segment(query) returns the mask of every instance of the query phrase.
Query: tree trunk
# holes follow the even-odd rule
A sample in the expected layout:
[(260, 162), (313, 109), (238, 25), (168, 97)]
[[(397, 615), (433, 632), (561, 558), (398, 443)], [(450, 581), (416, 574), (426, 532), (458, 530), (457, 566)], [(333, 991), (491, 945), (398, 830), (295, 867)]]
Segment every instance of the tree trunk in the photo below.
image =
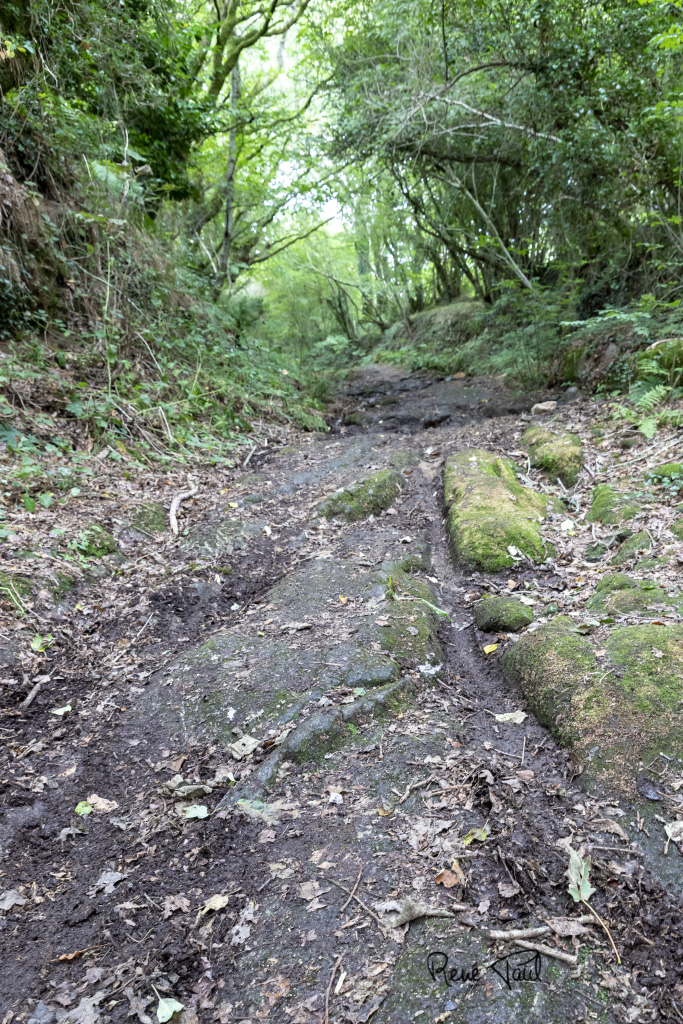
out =
[(232, 276), (230, 270), (230, 260), (233, 237), (235, 186), (237, 156), (238, 106), (241, 89), (241, 78), (238, 63), (231, 72), (230, 106), (233, 121), (229, 136), (228, 161), (226, 176), (225, 223), (223, 239), (217, 273), (212, 296), (213, 300), (217, 301), (227, 281), (229, 295), (232, 288)]

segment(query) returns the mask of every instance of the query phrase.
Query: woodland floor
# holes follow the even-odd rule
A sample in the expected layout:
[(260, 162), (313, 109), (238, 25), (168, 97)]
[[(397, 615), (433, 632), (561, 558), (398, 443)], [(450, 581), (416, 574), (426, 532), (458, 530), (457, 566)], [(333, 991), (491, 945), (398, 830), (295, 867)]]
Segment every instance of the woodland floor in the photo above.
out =
[[(520, 568), (490, 578), (452, 566), (444, 530), (442, 468), (447, 454), (469, 445), (516, 457), (534, 395), (513, 395), (493, 379), (440, 381), (368, 367), (339, 398), (330, 435), (299, 435), (279, 450), (277, 435), (235, 472), (197, 471), (199, 492), (180, 506), (180, 538), (172, 538), (165, 521), (140, 529), (130, 526), (143, 502), (167, 507), (183, 483), (180, 473), (125, 477), (125, 463), (102, 462), (102, 475), (78, 506), (82, 523), (99, 522), (117, 536), (120, 551), (98, 561), (98, 577), (85, 572), (56, 605), (38, 594), (26, 620), (4, 615), (0, 784), (0, 1023), (73, 1024), (156, 1020), (159, 1000), (175, 999), (186, 1008), (174, 1021), (309, 1023), (482, 1022), (637, 1021), (683, 1019), (683, 917), (679, 883), (683, 858), (673, 844), (664, 862), (661, 841), (627, 793), (583, 787), (582, 767), (530, 714), (519, 725), (493, 716), (525, 709), (524, 699), (482, 647), (505, 639), (481, 635), (472, 623), (472, 602), (484, 590), (534, 590), (558, 601), (580, 588), (585, 565), (565, 537), (553, 568)], [(431, 587), (435, 605), (450, 612), (435, 634), (399, 644), (393, 661), (385, 657), (381, 630), (395, 627), (417, 635), (409, 621), (394, 623), (377, 574), (407, 553), (415, 554), (416, 577)], [(556, 931), (534, 940), (565, 959), (491, 939), (488, 932), (582, 916), (567, 891), (567, 839), (592, 857), (593, 906), (609, 926), (623, 963), (619, 966), (600, 926)], [(381, 468), (406, 451), (415, 454), (401, 493), (387, 512), (351, 525), (320, 518), (320, 504), (337, 488)], [(588, 467), (576, 491), (575, 515), (608, 457), (589, 429), (601, 410), (581, 398), (559, 408), (560, 419), (582, 434)], [(60, 511), (41, 510), (16, 522), (17, 544), (47, 552)], [(51, 648), (25, 655), (37, 623), (57, 639)], [(439, 950), (468, 978), (435, 972)], [(238, 760), (228, 748), (246, 736), (260, 744)], [(94, 808), (85, 818), (74, 813), (81, 800)], [(290, 745), (301, 729), (311, 748)], [(490, 966), (473, 980), (472, 967)]]

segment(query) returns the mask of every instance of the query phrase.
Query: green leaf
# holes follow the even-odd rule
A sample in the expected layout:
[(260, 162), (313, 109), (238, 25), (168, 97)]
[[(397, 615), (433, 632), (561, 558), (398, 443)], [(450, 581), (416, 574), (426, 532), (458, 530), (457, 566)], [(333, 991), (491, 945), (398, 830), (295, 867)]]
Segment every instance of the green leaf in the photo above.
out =
[(52, 494), (48, 493), (42, 493), (38, 495), (38, 499), (39, 504), (45, 508), (49, 508), (53, 503), (53, 498)]
[(174, 1013), (178, 1012), (184, 1009), (184, 1005), (172, 997), (164, 998), (160, 997), (157, 1009), (157, 1020), (162, 1024), (170, 1020)]
[(482, 842), (484, 842), (488, 836), (487, 826), (473, 829), (462, 839), (463, 845), (468, 846), (475, 840)]
[(23, 499), (23, 503), (26, 510), (31, 513), (34, 513), (36, 509), (36, 501), (26, 494)]
[(35, 635), (30, 642), (31, 649), (36, 652), (41, 653), (45, 651), (54, 642), (54, 638), (50, 635), (45, 636)]
[(86, 801), (80, 801), (76, 806), (75, 813), (81, 816), (85, 817), (89, 815), (93, 811), (93, 807)]
[(208, 817), (208, 808), (204, 805), (190, 805), (185, 811), (185, 819), (203, 819)]
[(68, 704), (59, 708), (51, 709), (50, 714), (60, 717), (64, 716), (64, 715), (73, 710), (71, 704)]
[(589, 882), (590, 856), (584, 860), (573, 848), (568, 847), (570, 859), (568, 869), (565, 874), (569, 881), (568, 890), (575, 902), (587, 901), (596, 890)]

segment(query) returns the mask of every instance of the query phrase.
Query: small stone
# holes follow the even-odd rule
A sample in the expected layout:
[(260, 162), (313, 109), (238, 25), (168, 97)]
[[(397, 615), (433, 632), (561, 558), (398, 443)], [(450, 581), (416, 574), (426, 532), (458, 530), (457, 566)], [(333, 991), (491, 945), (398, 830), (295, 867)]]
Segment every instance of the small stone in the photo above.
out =
[(547, 402), (536, 403), (531, 409), (531, 415), (546, 415), (555, 411), (557, 407), (557, 401), (545, 401)]

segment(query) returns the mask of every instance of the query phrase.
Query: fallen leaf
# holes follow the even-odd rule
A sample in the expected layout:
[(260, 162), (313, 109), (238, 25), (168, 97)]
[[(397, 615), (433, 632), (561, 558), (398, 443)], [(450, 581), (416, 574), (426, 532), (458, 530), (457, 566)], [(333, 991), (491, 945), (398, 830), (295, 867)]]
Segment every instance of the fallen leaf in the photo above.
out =
[(114, 801), (103, 798), (94, 793), (89, 796), (87, 800), (88, 804), (96, 811), (104, 813), (108, 813), (118, 808), (118, 803)]
[(190, 908), (190, 900), (183, 895), (167, 895), (164, 900), (164, 905), (163, 918), (168, 919), (174, 912), (179, 911), (183, 913), (189, 912)]
[(175, 1013), (184, 1010), (184, 1004), (171, 997), (160, 998), (156, 1013), (159, 1024), (164, 1024), (170, 1020)]
[(260, 741), (253, 736), (245, 735), (236, 741), (228, 745), (227, 749), (234, 759), (239, 760), (250, 755), (260, 745)]
[(204, 915), (211, 911), (217, 911), (225, 908), (229, 902), (230, 896), (222, 894), (216, 894), (208, 899), (199, 913)]
[(501, 723), (522, 724), (529, 715), (521, 710), (512, 712), (492, 715), (497, 722)]
[(81, 816), (86, 816), (92, 813), (93, 807), (86, 801), (80, 801), (76, 806), (75, 813)]
[(665, 825), (664, 828), (667, 837), (677, 845), (683, 844), (683, 821), (675, 821)]
[(103, 871), (92, 887), (88, 890), (88, 894), (92, 896), (96, 895), (101, 890), (105, 895), (113, 892), (115, 886), (127, 876), (117, 871)]
[(60, 708), (51, 709), (50, 714), (61, 717), (73, 710), (71, 704), (68, 704)]
[(652, 653), (654, 657), (660, 659), (664, 657), (664, 653), (661, 650), (657, 649), (652, 649)]
[(502, 881), (498, 883), (498, 893), (504, 898), (510, 898), (518, 894), (521, 890), (519, 885), (515, 882), (510, 882)]
[(322, 890), (318, 881), (314, 880), (309, 880), (309, 881), (302, 883), (298, 886), (298, 894), (303, 900), (308, 901), (313, 900), (321, 894)]
[(7, 890), (0, 894), (0, 910), (5, 911), (11, 910), (15, 906), (23, 906), (28, 901), (15, 889)]
[(339, 595), (339, 600), (342, 605), (346, 605), (347, 604), (349, 599), (347, 596)]
[(191, 805), (185, 809), (184, 815), (187, 820), (198, 819), (205, 819), (208, 815), (208, 808), (204, 805)]
[(265, 829), (259, 834), (258, 841), (261, 844), (275, 842), (276, 840), (276, 832), (271, 829)]
[(558, 918), (548, 918), (546, 922), (551, 929), (560, 937), (567, 937), (584, 934), (589, 930), (576, 919), (560, 917)]
[(437, 884), (441, 884), (448, 888), (452, 888), (455, 886), (463, 886), (467, 883), (465, 876), (456, 859), (452, 864), (452, 869), (443, 869), (436, 875), (434, 880)]
[(470, 845), (475, 840), (482, 842), (484, 842), (488, 836), (488, 832), (486, 827), (472, 829), (462, 840), (464, 846)]
[(386, 925), (394, 929), (423, 917), (436, 917), (453, 918), (453, 914), (441, 907), (432, 907), (415, 900), (411, 897), (407, 897), (399, 902), (394, 900), (375, 904), (375, 908)]
[(484, 646), (483, 650), (485, 654), (490, 654), (496, 651), (499, 645), (496, 643), (492, 643), (494, 644), (489, 644)]
[(387, 627), (390, 625), (389, 620), (386, 616), (380, 616), (375, 620), (375, 624), (381, 627)]

